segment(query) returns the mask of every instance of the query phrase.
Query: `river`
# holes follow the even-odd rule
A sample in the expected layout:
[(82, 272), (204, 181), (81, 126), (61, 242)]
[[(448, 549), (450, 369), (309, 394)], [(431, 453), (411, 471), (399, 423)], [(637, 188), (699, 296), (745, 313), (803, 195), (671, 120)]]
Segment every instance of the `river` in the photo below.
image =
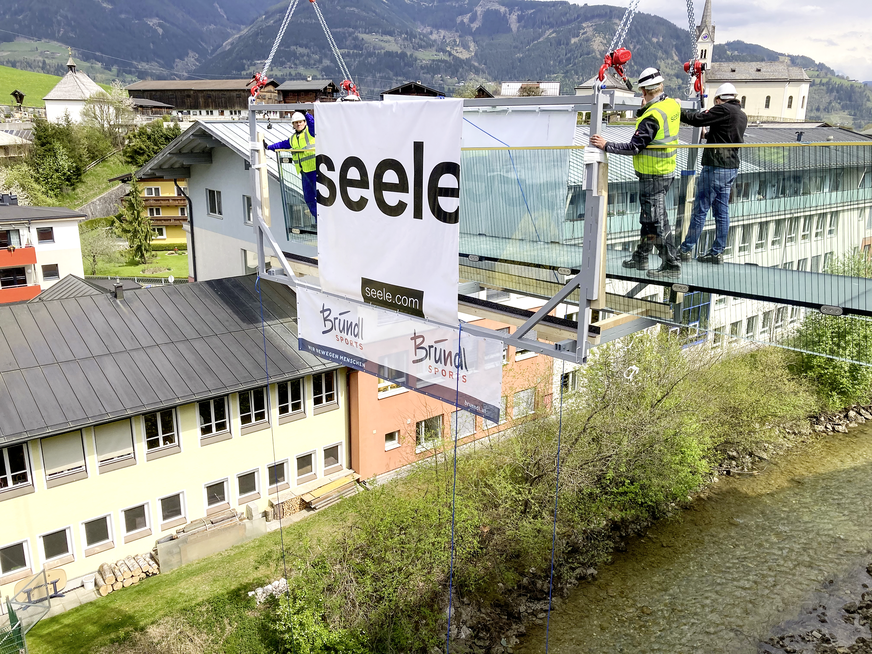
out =
[[(872, 584), (866, 568), (872, 557), (872, 422), (842, 434), (829, 435), (767, 465), (758, 476), (721, 478), (706, 497), (699, 498), (688, 508), (655, 525), (646, 536), (630, 541), (626, 552), (615, 554), (612, 563), (602, 566), (595, 581), (583, 582), (551, 616), (547, 652), (555, 654), (605, 653), (724, 654), (783, 652), (763, 642), (780, 634), (822, 626), (838, 636), (838, 644), (849, 644), (859, 635), (869, 636), (869, 629), (844, 622), (837, 610)], [(530, 654), (546, 651), (546, 626), (534, 625), (514, 651)]]

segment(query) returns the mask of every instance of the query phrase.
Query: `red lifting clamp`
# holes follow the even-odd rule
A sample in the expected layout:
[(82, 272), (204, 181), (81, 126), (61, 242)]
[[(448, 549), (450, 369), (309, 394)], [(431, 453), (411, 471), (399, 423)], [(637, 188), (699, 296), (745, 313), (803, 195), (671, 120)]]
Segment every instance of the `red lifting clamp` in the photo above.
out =
[(626, 85), (629, 90), (632, 90), (632, 85), (626, 77), (623, 68), (631, 59), (632, 55), (629, 50), (622, 48), (618, 48), (613, 52), (605, 55), (604, 62), (599, 71), (598, 78), (601, 82), (604, 80), (606, 71), (610, 68), (614, 68), (615, 72), (619, 75)]
[(705, 65), (699, 61), (694, 61), (684, 63), (684, 71), (695, 78), (694, 85), (694, 89), (696, 93), (702, 93), (702, 77), (705, 70)]
[(269, 80), (266, 76), (259, 72), (256, 72), (252, 78), (254, 82), (250, 92), (252, 97), (256, 97), (261, 89), (265, 87), (269, 82)]
[(340, 85), (341, 88), (346, 91), (347, 97), (351, 98), (360, 99), (359, 93), (357, 88), (355, 84), (348, 80), (343, 80)]

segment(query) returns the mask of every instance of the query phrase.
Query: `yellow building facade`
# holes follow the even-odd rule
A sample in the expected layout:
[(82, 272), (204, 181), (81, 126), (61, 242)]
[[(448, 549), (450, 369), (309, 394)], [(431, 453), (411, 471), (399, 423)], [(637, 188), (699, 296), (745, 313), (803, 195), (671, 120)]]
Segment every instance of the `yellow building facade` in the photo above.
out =
[(154, 178), (138, 180), (142, 188), (142, 196), (146, 211), (151, 221), (154, 235), (152, 244), (169, 244), (177, 247), (181, 250), (187, 248), (187, 238), (184, 226), (188, 220), (188, 204), (186, 196), (187, 190), (187, 180), (178, 180), (180, 192), (173, 179)]

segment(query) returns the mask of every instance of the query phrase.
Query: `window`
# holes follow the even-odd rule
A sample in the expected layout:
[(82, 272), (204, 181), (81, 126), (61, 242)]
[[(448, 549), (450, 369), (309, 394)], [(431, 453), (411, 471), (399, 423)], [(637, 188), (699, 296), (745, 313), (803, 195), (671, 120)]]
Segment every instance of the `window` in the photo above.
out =
[(297, 484), (305, 483), (316, 478), (314, 463), (315, 452), (310, 452), (296, 457), (296, 468)]
[(789, 322), (790, 324), (794, 324), (799, 320), (800, 316), (800, 307), (790, 307)]
[(816, 255), (811, 257), (811, 272), (818, 273), (820, 272), (821, 259), (821, 255)]
[(0, 248), (17, 247), (21, 247), (20, 234), (19, 229), (9, 229), (7, 230), (0, 230)]
[(42, 275), (43, 281), (47, 281), (58, 280), (60, 277), (59, 272), (59, 268), (58, 264), (46, 264), (42, 266)]
[(129, 536), (149, 529), (148, 516), (148, 503), (126, 509), (122, 511), (124, 522), (125, 535)]
[(313, 375), (313, 405), (317, 407), (336, 402), (335, 383), (335, 371), (322, 373)]
[(206, 498), (206, 504), (208, 508), (213, 508), (218, 507), (223, 504), (228, 503), (228, 480), (225, 479), (207, 484), (204, 487)]
[(787, 107), (789, 109), (791, 109), (793, 104), (793, 96), (789, 96), (788, 98)]
[(450, 421), (451, 434), (461, 438), (471, 435), (476, 432), (475, 425), (475, 416), (467, 411), (456, 411), (452, 413)]
[(769, 109), (770, 108), (771, 96), (766, 96), (765, 101), (764, 107), (765, 109)]
[(176, 197), (184, 197), (187, 192), (187, 186), (176, 185), (174, 189)]
[(823, 261), (823, 272), (828, 272), (830, 268), (832, 262), (833, 252), (828, 252), (824, 254)]
[(837, 235), (839, 214), (837, 212), (833, 212), (830, 214), (827, 235), (829, 237), (833, 237)]
[(786, 308), (782, 307), (775, 310), (775, 320), (774, 325), (775, 329), (780, 329), (784, 327), (785, 321), (786, 312)]
[(30, 569), (29, 553), (27, 545), (27, 540), (0, 548), (0, 575), (4, 576), (16, 572)]
[(239, 399), (240, 417), (240, 421), (243, 426), (265, 421), (267, 420), (266, 395), (266, 388), (259, 388), (248, 391), (243, 391), (238, 394)]
[(513, 418), (518, 418), (530, 414), (534, 412), (535, 390), (531, 388), (514, 393), (513, 404)]
[(113, 542), (112, 534), (111, 519), (109, 515), (105, 515), (82, 523), (82, 530), (84, 534), (84, 540), (86, 548), (90, 548)]
[(198, 408), (201, 438), (206, 437), (228, 431), (229, 427), (227, 418), (226, 397), (198, 402)]
[(324, 474), (331, 474), (342, 469), (343, 465), (341, 459), (341, 443), (337, 443), (323, 448), (323, 466)]
[(130, 419), (99, 426), (94, 428), (97, 456), (101, 471), (108, 471), (134, 464), (135, 462)]
[[(175, 520), (177, 524), (182, 524), (185, 519), (185, 508), (184, 493), (179, 493), (159, 499), (161, 519), (161, 523), (167, 523)], [(167, 529), (174, 525), (170, 525), (162, 524), (162, 529)]]
[(755, 243), (755, 251), (759, 252), (765, 250), (767, 242), (769, 227), (769, 222), (765, 223), (758, 224), (757, 237)]
[(561, 387), (564, 392), (571, 392), (578, 389), (578, 370), (573, 370), (563, 374), (561, 378)]
[(278, 400), (278, 414), (282, 416), (303, 412), (304, 408), (303, 379), (296, 379), (290, 381), (277, 384)]
[(248, 501), (256, 498), (249, 497), (259, 493), (259, 476), (257, 470), (253, 470), (237, 475), (237, 481), (238, 495), (240, 502)]
[(812, 216), (806, 216), (803, 218), (802, 225), (801, 235), (800, 237), (801, 241), (807, 241), (810, 239), (813, 219)]
[(737, 321), (730, 324), (730, 339), (733, 340), (738, 338), (739, 336), (741, 325), (741, 321)]
[(805, 96), (802, 96), (801, 101), (801, 107), (799, 108), (804, 109), (805, 107)]
[(796, 242), (798, 225), (798, 218), (787, 218), (786, 233), (786, 244), (791, 244)]
[(0, 452), (0, 491), (31, 484), (29, 469), (24, 443), (3, 448)]
[(771, 328), (772, 324), (773, 311), (770, 310), (763, 313), (762, 324), (762, 330), (767, 331)]
[(166, 239), (166, 228), (162, 226), (152, 226), (152, 240), (162, 240)]
[(742, 96), (741, 99), (741, 108), (744, 109), (746, 105), (746, 96)]
[(781, 246), (783, 238), (785, 227), (785, 219), (775, 221), (774, 229), (772, 239), (770, 243), (771, 247), (777, 247)]
[(793, 270), (794, 264), (791, 260), (790, 262), (784, 262), (782, 265), (782, 269), (787, 270)]
[(825, 214), (821, 214), (817, 216), (816, 221), (814, 233), (815, 240), (823, 238), (825, 222)]
[(489, 420), (485, 419), (483, 424), (485, 429), (490, 429), (500, 424), (504, 424), (507, 419), (507, 413), (506, 409), (507, 405), (507, 396), (502, 396), (500, 401), (500, 405), (499, 422), (495, 423)]
[(385, 452), (396, 448), (400, 446), (399, 437), (399, 431), (393, 431), (386, 434), (384, 438), (385, 444)]
[(379, 365), (377, 373), (378, 377), (377, 394), (379, 398), (389, 397), (407, 390), (402, 384), (407, 381), (405, 373), (383, 365)]
[(41, 439), (41, 447), (47, 484), (48, 488), (87, 477), (85, 458), (82, 439), (80, 430)]
[(148, 213), (149, 217), (160, 217), (162, 216), (162, 212), (160, 207), (149, 207), (148, 209)]
[(39, 244), (46, 243), (53, 243), (54, 241), (53, 227), (41, 227), (37, 229), (37, 239)]
[(746, 323), (745, 337), (749, 338), (754, 338), (756, 333), (757, 321), (757, 316), (755, 315), (747, 318)]
[(253, 224), (252, 201), (251, 196), (247, 195), (243, 195), (243, 215), (245, 224)]
[(719, 326), (712, 327), (713, 339), (713, 347), (719, 347), (723, 344), (724, 340), (724, 336), (723, 327)]
[(164, 447), (169, 447), (177, 444), (177, 437), (174, 413), (174, 409), (168, 409), (158, 412), (144, 415), (144, 427), (147, 451), (155, 450)]
[(442, 438), (442, 415), (437, 415), (416, 423), (416, 451), (419, 452), (433, 447)]
[(220, 191), (210, 189), (206, 189), (207, 195), (207, 213), (214, 216), (223, 216), (222, 210), (221, 193)]
[(515, 355), (515, 361), (521, 361), (532, 357), (537, 355), (537, 353), (533, 351), (523, 348), (516, 348)]
[(179, 210), (179, 216), (183, 217), (187, 217), (187, 207), (181, 206), (183, 207), (179, 207), (178, 212)]
[(274, 487), (287, 484), (287, 461), (283, 461), (267, 466), (268, 476), (268, 483), (270, 487)]
[(69, 528), (42, 535), (40, 538), (45, 562), (48, 562), (66, 557), (72, 557), (71, 541)]
[(161, 197), (161, 191), (160, 187), (145, 187), (144, 191), (146, 197)]
[(736, 227), (731, 227), (728, 232), (727, 237), (727, 241), (724, 249), (722, 254), (726, 257), (730, 257), (733, 253), (733, 246), (736, 239)]
[(741, 238), (738, 250), (739, 254), (745, 254), (749, 252), (751, 243), (752, 233), (752, 227), (749, 225), (743, 225), (741, 233)]
[(797, 261), (797, 268), (795, 268), (799, 271), (807, 271), (808, 267), (808, 258), (802, 258)]

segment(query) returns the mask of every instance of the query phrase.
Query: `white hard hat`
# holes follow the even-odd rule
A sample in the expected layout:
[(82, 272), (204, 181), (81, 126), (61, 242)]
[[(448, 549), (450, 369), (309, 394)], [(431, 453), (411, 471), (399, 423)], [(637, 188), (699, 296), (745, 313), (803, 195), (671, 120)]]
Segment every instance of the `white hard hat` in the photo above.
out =
[(294, 112), (294, 113), (291, 118), (291, 122), (294, 123), (300, 121), (306, 121), (305, 115), (299, 112)]
[(726, 99), (733, 99), (737, 95), (737, 91), (734, 85), (730, 83), (725, 83), (720, 86), (717, 89), (714, 96), (716, 98), (724, 98), (730, 96)]
[(638, 81), (638, 86), (644, 89), (658, 86), (664, 82), (663, 78), (660, 71), (656, 68), (650, 67), (642, 71)]

